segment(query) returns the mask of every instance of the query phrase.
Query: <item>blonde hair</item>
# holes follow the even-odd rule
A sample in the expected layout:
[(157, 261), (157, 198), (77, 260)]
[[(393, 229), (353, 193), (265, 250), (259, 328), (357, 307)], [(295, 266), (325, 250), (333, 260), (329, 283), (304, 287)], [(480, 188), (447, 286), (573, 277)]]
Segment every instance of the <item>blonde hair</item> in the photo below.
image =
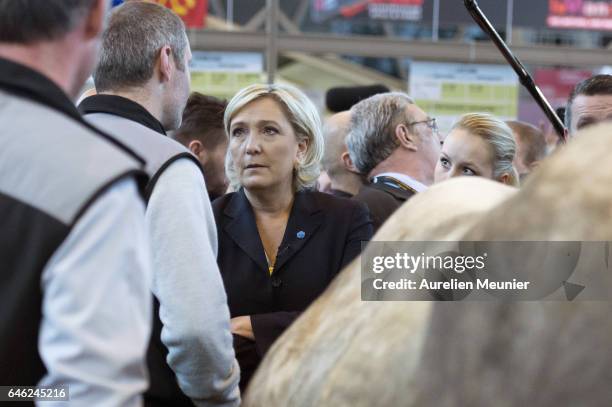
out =
[[(292, 86), (286, 85), (276, 85), (254, 84), (242, 89), (229, 101), (224, 114), (224, 126), (226, 134), (229, 140), (231, 120), (244, 107), (255, 100), (265, 97), (269, 97), (280, 103), (287, 116), (288, 121), (290, 122), (298, 140), (308, 140), (308, 145), (304, 158), (294, 170), (293, 179), (293, 188), (297, 191), (314, 186), (320, 172), (320, 164), (323, 154), (324, 145), (321, 121), (317, 109), (304, 93)], [(228, 148), (225, 164), (226, 173), (231, 185), (234, 190), (238, 190), (241, 186)]]
[(494, 178), (498, 179), (505, 174), (508, 174), (510, 178), (507, 184), (514, 186), (519, 186), (519, 176), (513, 164), (517, 148), (513, 133), (509, 126), (501, 120), (487, 113), (469, 113), (460, 117), (459, 121), (454, 124), (452, 129), (461, 129), (480, 137), (487, 141), (491, 145), (493, 152), (493, 162)]

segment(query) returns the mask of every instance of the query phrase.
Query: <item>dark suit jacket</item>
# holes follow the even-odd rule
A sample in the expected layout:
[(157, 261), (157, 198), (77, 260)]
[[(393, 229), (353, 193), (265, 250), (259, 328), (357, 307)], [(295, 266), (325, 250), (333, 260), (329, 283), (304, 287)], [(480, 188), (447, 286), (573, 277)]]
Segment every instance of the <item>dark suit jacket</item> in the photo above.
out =
[(219, 247), (218, 262), (227, 293), (231, 317), (250, 315), (255, 339), (254, 343), (244, 338), (235, 336), (234, 344), (241, 371), (241, 388), (243, 389), (266, 351), (295, 318), (313, 302), (325, 289), (338, 272), (361, 252), (361, 241), (368, 241), (372, 235), (371, 219), (365, 205), (349, 200), (314, 191), (303, 191), (296, 194), (283, 239), (278, 251), (273, 275), (269, 274), (266, 258), (256, 225), (253, 210), (243, 190), (218, 198), (213, 204), (213, 210), (217, 225)]
[(361, 187), (360, 191), (352, 199), (359, 202), (365, 203), (369, 209), (373, 223), (374, 233), (378, 230), (388, 217), (408, 199), (416, 193), (411, 190), (405, 190), (391, 187), (383, 183), (371, 183)]
[(352, 194), (342, 190), (336, 189), (330, 189), (329, 193), (334, 196), (344, 198), (350, 198), (353, 196)]

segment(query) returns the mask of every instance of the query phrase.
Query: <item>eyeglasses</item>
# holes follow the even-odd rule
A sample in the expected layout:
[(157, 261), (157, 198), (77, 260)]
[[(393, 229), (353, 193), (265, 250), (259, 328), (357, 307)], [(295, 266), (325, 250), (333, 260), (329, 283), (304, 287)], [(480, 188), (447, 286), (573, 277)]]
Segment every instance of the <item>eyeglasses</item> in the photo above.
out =
[(439, 133), (439, 130), (435, 118), (431, 118), (426, 120), (406, 123), (407, 126), (410, 126), (423, 123), (427, 125), (432, 131), (433, 132), (437, 134)]

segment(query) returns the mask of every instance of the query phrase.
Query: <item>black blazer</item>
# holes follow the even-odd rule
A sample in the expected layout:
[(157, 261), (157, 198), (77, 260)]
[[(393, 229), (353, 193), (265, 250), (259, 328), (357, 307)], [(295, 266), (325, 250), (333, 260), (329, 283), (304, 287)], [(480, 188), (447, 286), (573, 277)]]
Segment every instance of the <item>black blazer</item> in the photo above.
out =
[(241, 385), (243, 389), (266, 351), (295, 318), (313, 302), (325, 289), (338, 272), (361, 252), (361, 241), (368, 241), (372, 235), (372, 226), (368, 210), (364, 204), (314, 191), (303, 191), (296, 194), (283, 239), (278, 251), (273, 275), (269, 274), (266, 258), (256, 225), (253, 210), (243, 190), (218, 198), (213, 204), (219, 242), (218, 262), (227, 294), (231, 317), (250, 315), (255, 339), (254, 343), (242, 337), (236, 337), (234, 342), (237, 358), (241, 366)]
[(352, 199), (366, 204), (370, 212), (373, 224), (375, 234), (382, 225), (403, 203), (414, 195), (416, 191), (410, 189), (406, 190), (392, 187), (382, 183), (371, 183), (361, 187), (358, 193)]

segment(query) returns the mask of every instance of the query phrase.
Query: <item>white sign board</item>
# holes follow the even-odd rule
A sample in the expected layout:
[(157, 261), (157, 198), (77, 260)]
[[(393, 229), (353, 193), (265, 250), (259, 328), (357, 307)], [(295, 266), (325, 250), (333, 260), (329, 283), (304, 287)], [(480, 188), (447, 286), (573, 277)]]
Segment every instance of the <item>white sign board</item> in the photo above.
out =
[(196, 91), (209, 95), (225, 98), (230, 98), (239, 90), (251, 84), (261, 82), (263, 78), (263, 57), (261, 53), (241, 52), (220, 52), (194, 51), (192, 60), (190, 65), (192, 82), (192, 90)]
[(518, 112), (518, 80), (513, 70), (509, 66), (495, 65), (446, 63), (423, 62), (412, 62), (410, 66), (409, 85), (409, 93), (419, 107), (432, 117), (435, 117), (443, 134), (447, 132), (460, 115), (471, 112), (488, 112), (503, 120), (509, 120), (516, 119)]

